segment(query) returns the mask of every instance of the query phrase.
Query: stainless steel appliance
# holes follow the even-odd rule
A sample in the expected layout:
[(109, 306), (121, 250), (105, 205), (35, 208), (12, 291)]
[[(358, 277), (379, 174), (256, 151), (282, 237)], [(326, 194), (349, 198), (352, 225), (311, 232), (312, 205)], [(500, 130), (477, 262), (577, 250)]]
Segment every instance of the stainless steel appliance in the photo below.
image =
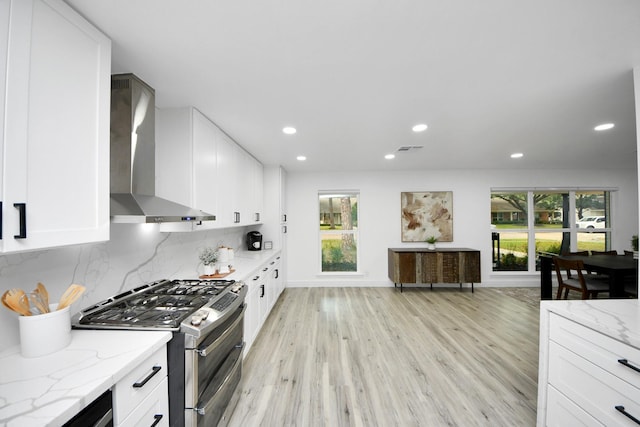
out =
[(195, 221), (211, 221), (216, 219), (214, 215), (155, 196), (155, 90), (131, 73), (112, 75), (111, 88), (110, 187), (111, 197), (110, 207), (112, 222), (125, 223), (149, 223)]
[(144, 330), (173, 330), (173, 338), (168, 342), (169, 422), (170, 426), (213, 426), (217, 425), (228, 404), (241, 377), (242, 370), (244, 302), (247, 289), (244, 283), (231, 280), (163, 280), (144, 285), (111, 298), (79, 312), (72, 320), (73, 328)]

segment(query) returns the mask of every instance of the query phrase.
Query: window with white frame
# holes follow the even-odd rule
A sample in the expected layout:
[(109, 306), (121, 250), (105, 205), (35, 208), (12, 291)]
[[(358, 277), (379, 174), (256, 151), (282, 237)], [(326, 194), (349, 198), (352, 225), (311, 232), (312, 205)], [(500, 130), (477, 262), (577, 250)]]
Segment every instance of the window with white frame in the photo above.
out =
[(359, 193), (354, 191), (332, 192), (319, 192), (319, 218), (320, 272), (358, 272), (358, 203)]
[(611, 222), (611, 190), (560, 189), (512, 190), (493, 189), (491, 193), (491, 229), (493, 251), (492, 255), (493, 271), (536, 271), (538, 267), (538, 254), (542, 252), (558, 254), (575, 251), (603, 251), (611, 248)]

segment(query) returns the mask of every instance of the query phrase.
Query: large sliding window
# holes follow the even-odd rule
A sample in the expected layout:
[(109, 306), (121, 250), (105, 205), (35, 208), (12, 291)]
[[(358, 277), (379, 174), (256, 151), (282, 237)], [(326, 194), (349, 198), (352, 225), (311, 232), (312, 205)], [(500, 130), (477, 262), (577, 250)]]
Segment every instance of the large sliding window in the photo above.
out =
[(491, 194), (491, 220), (493, 252), (492, 257), (494, 271), (534, 271), (538, 269), (538, 254), (542, 252), (559, 254), (574, 251), (601, 251), (610, 249), (611, 245), (610, 202), (611, 192), (606, 190), (562, 190), (556, 189), (538, 190), (493, 190)]
[(319, 223), (321, 264), (321, 272), (358, 272), (358, 201), (359, 193), (354, 191), (342, 192), (332, 192), (319, 192)]

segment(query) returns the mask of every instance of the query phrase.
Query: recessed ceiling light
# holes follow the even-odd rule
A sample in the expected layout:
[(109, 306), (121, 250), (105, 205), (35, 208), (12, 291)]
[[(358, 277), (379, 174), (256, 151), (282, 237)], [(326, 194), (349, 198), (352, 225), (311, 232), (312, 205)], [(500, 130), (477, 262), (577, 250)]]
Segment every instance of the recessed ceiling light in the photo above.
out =
[(510, 157), (515, 159), (517, 158), (521, 158), (523, 157), (523, 153), (512, 153)]
[(601, 124), (595, 127), (594, 130), (599, 131), (609, 130), (615, 126), (613, 123), (604, 123), (606, 124)]
[(395, 155), (393, 154), (387, 154), (386, 156), (385, 154), (385, 159), (389, 159), (388, 160), (396, 158), (395, 157)]
[(305, 161), (307, 159), (306, 156), (300, 155), (301, 156), (297, 156), (296, 159), (299, 161)]
[(415, 132), (422, 132), (424, 131), (429, 127), (425, 124), (418, 124), (414, 126), (413, 125), (412, 130)]
[(284, 134), (292, 135), (296, 133), (298, 131), (293, 127), (284, 127), (282, 130)]

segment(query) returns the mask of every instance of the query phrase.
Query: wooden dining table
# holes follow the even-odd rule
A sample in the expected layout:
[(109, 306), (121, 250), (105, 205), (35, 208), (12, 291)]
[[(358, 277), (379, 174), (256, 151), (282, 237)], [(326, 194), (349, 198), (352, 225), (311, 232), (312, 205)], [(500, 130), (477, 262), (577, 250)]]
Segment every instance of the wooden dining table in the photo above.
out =
[[(609, 292), (610, 298), (620, 298), (625, 297), (624, 288), (625, 279), (629, 277), (636, 277), (638, 268), (638, 260), (631, 256), (621, 255), (568, 255), (560, 257), (565, 259), (582, 260), (586, 270), (608, 275)], [(541, 299), (553, 299), (552, 288), (553, 260), (554, 256), (547, 254), (540, 254), (541, 286)]]

